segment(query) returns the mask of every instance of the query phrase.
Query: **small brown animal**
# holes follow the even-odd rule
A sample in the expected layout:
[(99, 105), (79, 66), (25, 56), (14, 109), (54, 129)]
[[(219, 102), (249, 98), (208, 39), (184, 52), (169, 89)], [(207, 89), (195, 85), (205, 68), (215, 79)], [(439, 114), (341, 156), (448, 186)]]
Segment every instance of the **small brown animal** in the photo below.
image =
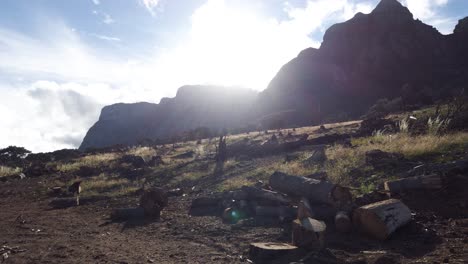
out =
[(81, 192), (81, 181), (75, 181), (70, 187), (69, 185), (68, 191), (75, 195), (76, 195), (76, 201), (77, 207), (79, 204), (79, 195)]

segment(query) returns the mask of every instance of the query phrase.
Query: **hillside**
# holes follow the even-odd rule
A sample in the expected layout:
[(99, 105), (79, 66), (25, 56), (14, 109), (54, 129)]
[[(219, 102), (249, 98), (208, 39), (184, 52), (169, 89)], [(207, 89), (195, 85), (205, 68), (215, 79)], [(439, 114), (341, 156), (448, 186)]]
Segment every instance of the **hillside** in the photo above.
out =
[(334, 25), (327, 30), (320, 49), (308, 48), (281, 68), (265, 90), (258, 95), (252, 91), (227, 89), (213, 86), (187, 86), (180, 88), (175, 98), (165, 98), (158, 104), (116, 104), (104, 108), (98, 121), (88, 132), (79, 149), (109, 146), (118, 144), (131, 145), (144, 140), (165, 140), (203, 126), (215, 132), (222, 130), (251, 130), (263, 125), (265, 129), (272, 128), (267, 123), (279, 124), (284, 127), (303, 126), (334, 120), (349, 120), (359, 118), (377, 99), (401, 97), (404, 105), (426, 105), (450, 97), (468, 84), (468, 35), (467, 18), (460, 20), (452, 35), (443, 35), (434, 28), (414, 19), (410, 11), (396, 0), (382, 0), (370, 14), (357, 13), (351, 20)]
[[(217, 138), (142, 147), (121, 147), (98, 150), (82, 153), (75, 150), (64, 150), (48, 153), (24, 155), (25, 150), (12, 148), (0, 151), (0, 222), (0, 235), (5, 242), (0, 252), (6, 252), (10, 263), (38, 262), (58, 263), (109, 262), (136, 263), (179, 263), (183, 262), (214, 263), (247, 263), (249, 256), (248, 245), (253, 242), (291, 242), (290, 220), (269, 215), (266, 219), (251, 214), (238, 199), (219, 206), (217, 198), (237, 194), (249, 185), (273, 190), (267, 181), (275, 171), (332, 182), (352, 189), (355, 207), (389, 198), (390, 194), (384, 190), (384, 182), (418, 176), (443, 177), (443, 186), (390, 195), (403, 201), (412, 211), (411, 222), (400, 228), (388, 240), (380, 241), (358, 231), (356, 227), (349, 233), (339, 233), (332, 221), (327, 220), (326, 249), (299, 256), (310, 261), (298, 263), (395, 263), (436, 262), (463, 263), (467, 260), (466, 245), (467, 194), (465, 190), (468, 168), (468, 133), (464, 130), (451, 130), (441, 121), (431, 121), (434, 115), (445, 116), (452, 110), (449, 104), (439, 110), (436, 106), (407, 113), (392, 114), (384, 123), (370, 125), (369, 120), (330, 124), (320, 127), (307, 127), (227, 135), (227, 158), (219, 169)], [(138, 204), (141, 195), (156, 186), (170, 190), (171, 196), (159, 219), (116, 219), (111, 218), (117, 208), (131, 208)], [(82, 190), (79, 206), (57, 203), (75, 200), (66, 188), (78, 180), (82, 180)], [(241, 214), (234, 223), (227, 222), (222, 211), (226, 206), (235, 206)], [(206, 204), (205, 210), (193, 211), (196, 201)], [(300, 259), (292, 257), (288, 260), (269, 263), (289, 263)], [(293, 199), (290, 203), (297, 206), (297, 201)]]

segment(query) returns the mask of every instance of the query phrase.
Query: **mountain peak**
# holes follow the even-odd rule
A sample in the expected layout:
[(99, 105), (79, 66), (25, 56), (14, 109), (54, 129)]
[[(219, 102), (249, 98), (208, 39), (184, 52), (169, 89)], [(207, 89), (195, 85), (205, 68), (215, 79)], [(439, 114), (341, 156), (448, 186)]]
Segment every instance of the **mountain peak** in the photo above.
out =
[(372, 14), (375, 14), (389, 16), (396, 16), (401, 19), (402, 18), (413, 18), (412, 14), (407, 7), (403, 6), (398, 0), (381, 0), (374, 10), (373, 9)]

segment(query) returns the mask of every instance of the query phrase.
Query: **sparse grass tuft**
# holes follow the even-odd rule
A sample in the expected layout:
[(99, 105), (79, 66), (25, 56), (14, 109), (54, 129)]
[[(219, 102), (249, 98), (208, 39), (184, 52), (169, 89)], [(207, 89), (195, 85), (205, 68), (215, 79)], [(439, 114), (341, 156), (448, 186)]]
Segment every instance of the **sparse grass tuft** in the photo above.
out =
[(0, 166), (0, 177), (5, 177), (10, 176), (21, 173), (21, 168), (13, 168), (5, 166)]

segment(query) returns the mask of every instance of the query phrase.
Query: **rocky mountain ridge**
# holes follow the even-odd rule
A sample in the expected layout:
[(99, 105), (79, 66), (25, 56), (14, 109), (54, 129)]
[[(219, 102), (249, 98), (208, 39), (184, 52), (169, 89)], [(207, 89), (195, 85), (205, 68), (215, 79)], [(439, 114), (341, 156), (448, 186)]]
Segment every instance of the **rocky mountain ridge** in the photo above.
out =
[(105, 107), (98, 122), (89, 130), (80, 148), (101, 147), (117, 144), (134, 144), (143, 139), (166, 139), (182, 132), (200, 127), (206, 127), (213, 130), (258, 126), (266, 118), (275, 119), (284, 126), (296, 126), (322, 123), (325, 119), (340, 120), (360, 117), (378, 98), (394, 98), (409, 93), (416, 94), (415, 99), (422, 98), (438, 99), (448, 97), (454, 92), (468, 84), (468, 18), (460, 20), (452, 35), (443, 35), (434, 28), (414, 18), (410, 11), (397, 0), (382, 0), (370, 14), (357, 13), (351, 20), (331, 26), (325, 33), (321, 47), (305, 49), (295, 58), (283, 66), (264, 91), (258, 94), (252, 91), (223, 89), (213, 86), (185, 86), (180, 88), (175, 98), (163, 98), (159, 104), (140, 103), (136, 104), (118, 104)]

